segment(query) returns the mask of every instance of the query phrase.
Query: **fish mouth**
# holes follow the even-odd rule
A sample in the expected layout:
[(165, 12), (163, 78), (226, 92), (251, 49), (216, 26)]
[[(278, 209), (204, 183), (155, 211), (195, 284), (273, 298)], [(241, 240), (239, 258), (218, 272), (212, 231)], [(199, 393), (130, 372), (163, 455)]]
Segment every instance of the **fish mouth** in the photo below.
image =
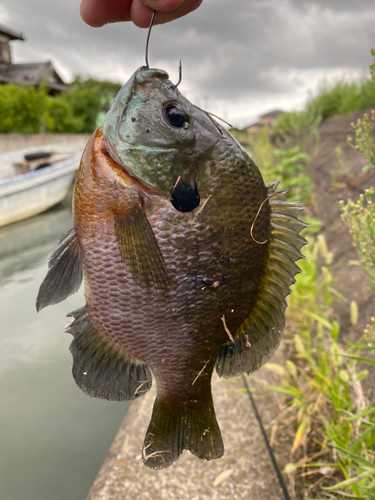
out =
[(195, 180), (192, 185), (192, 183), (178, 179), (178, 181), (175, 186), (172, 192), (171, 197), (171, 203), (175, 209), (181, 212), (190, 212), (199, 206), (200, 202), (200, 197)]

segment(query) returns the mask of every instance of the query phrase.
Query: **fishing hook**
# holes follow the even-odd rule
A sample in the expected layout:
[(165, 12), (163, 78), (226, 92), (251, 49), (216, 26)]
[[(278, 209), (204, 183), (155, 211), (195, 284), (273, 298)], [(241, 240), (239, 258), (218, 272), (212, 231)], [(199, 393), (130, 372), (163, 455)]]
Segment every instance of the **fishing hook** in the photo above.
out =
[(147, 69), (150, 69), (149, 65), (148, 54), (149, 43), (151, 31), (155, 17), (156, 11), (154, 10), (152, 15), (149, 28), (146, 42), (145, 59), (145, 64)]
[[(146, 41), (145, 58), (145, 63), (146, 69), (150, 69), (149, 64), (148, 56), (149, 42), (152, 28), (156, 13), (154, 9), (151, 19)], [(180, 59), (179, 68), (179, 79), (176, 85), (174, 85), (174, 89), (178, 87), (182, 80), (182, 64)]]

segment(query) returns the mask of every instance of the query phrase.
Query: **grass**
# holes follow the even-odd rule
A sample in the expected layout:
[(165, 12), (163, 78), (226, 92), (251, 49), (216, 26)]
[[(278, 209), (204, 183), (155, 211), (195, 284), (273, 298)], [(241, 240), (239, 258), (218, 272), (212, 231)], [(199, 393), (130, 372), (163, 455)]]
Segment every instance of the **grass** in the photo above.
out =
[(364, 110), (369, 108), (375, 106), (375, 82), (370, 78), (365, 75), (356, 81), (348, 81), (342, 80), (330, 85), (328, 84), (323, 84), (318, 91), (317, 95), (311, 98), (307, 104), (306, 109), (307, 114), (318, 115), (322, 121), (330, 117)]

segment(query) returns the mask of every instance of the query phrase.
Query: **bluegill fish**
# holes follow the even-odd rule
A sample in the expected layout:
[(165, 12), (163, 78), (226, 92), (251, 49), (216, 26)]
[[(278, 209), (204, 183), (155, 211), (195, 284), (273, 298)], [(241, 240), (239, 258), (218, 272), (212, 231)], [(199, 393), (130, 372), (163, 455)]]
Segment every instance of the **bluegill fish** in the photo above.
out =
[(133, 399), (150, 390), (153, 373), (157, 386), (157, 394), (143, 449), (144, 464), (158, 470), (171, 465), (186, 448), (202, 460), (222, 457), (224, 448), (211, 396), (211, 377), (215, 367), (221, 377), (230, 377), (256, 370), (267, 361), (278, 347), (284, 326), (285, 299), (299, 269), (295, 263), (305, 242), (297, 233), (306, 225), (297, 218), (302, 206), (285, 202), (285, 192), (276, 190), (277, 183), (266, 186), (256, 165), (234, 138), (208, 115), (183, 97), (164, 71), (142, 67), (136, 71), (116, 97), (103, 126), (95, 131), (84, 152), (74, 190), (74, 227), (63, 236), (49, 262), (49, 270), (37, 297), (37, 309), (59, 302), (78, 289), (83, 276), (86, 306), (69, 314), (74, 318), (67, 331), (72, 334), (73, 375), (78, 386), (90, 396), (119, 401)]

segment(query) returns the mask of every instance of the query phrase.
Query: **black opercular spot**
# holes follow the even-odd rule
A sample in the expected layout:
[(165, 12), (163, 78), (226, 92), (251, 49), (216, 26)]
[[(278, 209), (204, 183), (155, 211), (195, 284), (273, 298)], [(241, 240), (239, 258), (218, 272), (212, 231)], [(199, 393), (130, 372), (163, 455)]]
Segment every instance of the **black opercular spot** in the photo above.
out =
[(196, 184), (193, 187), (188, 181), (184, 181), (178, 183), (172, 193), (171, 202), (175, 209), (181, 212), (189, 212), (193, 210), (199, 206), (200, 200), (199, 192), (198, 192)]
[(188, 120), (188, 116), (186, 112), (182, 106), (176, 103), (168, 103), (164, 108), (163, 113), (164, 111), (164, 116), (167, 122), (172, 126), (178, 128), (182, 128)]

